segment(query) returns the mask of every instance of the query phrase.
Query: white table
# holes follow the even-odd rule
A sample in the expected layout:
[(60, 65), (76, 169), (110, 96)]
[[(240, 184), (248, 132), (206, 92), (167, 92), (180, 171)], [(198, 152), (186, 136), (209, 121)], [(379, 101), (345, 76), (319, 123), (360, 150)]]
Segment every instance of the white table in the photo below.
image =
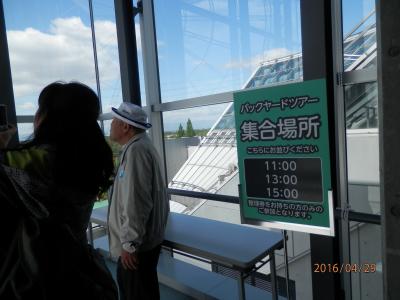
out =
[[(282, 234), (253, 227), (234, 224), (181, 214), (175, 213), (170, 213), (165, 235), (164, 246), (169, 248), (187, 253), (206, 259), (223, 266), (239, 271), (241, 275), (238, 280), (239, 288), (239, 299), (245, 299), (244, 282), (244, 277), (255, 269), (256, 264), (269, 255), (269, 260), (271, 273), (272, 295), (272, 299), (277, 299), (275, 259), (273, 254), (275, 250), (282, 248), (283, 242)], [(91, 222), (104, 226), (107, 226), (107, 207), (92, 210)]]

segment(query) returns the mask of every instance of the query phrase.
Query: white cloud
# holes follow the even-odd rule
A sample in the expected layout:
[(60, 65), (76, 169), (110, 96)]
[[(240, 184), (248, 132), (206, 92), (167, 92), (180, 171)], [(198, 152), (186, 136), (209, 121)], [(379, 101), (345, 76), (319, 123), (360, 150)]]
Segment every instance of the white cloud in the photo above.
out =
[(253, 57), (247, 60), (239, 61), (233, 61), (228, 63), (223, 66), (228, 69), (233, 69), (238, 68), (236, 69), (247, 68), (254, 69), (263, 62), (279, 58), (293, 54), (292, 52), (285, 48), (277, 48), (273, 49), (267, 50), (264, 53), (256, 55)]
[[(70, 81), (77, 80), (86, 83), (95, 89), (95, 75), (91, 32), (90, 27), (84, 24), (80, 18), (76, 17), (55, 19), (51, 22), (49, 32), (43, 32), (33, 28), (27, 28), (23, 30), (11, 30), (7, 32), (15, 95), (19, 106), (24, 109), (29, 109), (26, 103), (19, 104), (17, 98), (26, 97), (32, 97), (35, 102), (40, 91), (46, 84), (58, 80)], [(119, 68), (116, 31), (115, 23), (108, 21), (96, 21), (95, 25), (100, 76), (102, 82), (114, 80), (119, 78)]]

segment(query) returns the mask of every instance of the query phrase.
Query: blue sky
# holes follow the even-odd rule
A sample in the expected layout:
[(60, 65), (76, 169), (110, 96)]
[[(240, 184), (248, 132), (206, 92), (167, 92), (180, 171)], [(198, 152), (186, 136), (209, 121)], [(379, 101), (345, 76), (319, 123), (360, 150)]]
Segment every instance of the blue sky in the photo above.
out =
[(51, 22), (55, 17), (62, 18), (67, 18), (73, 16), (80, 17), (85, 23), (89, 23), (88, 4), (88, 0), (71, 0), (67, 1), (51, 0), (35, 0), (31, 1), (17, 0), (3, 0), (3, 4), (6, 16), (7, 28), (13, 30), (18, 29), (22, 30), (28, 27), (32, 27), (42, 31), (47, 31)]
[[(364, 17), (368, 15), (368, 13), (375, 9), (375, 0), (346, 0), (342, 2), (343, 20), (343, 30), (345, 34), (352, 30), (354, 26), (356, 26), (358, 22), (360, 22)], [(375, 21), (375, 18), (372, 19)]]
[[(301, 51), (301, 42), (299, 8), (299, 0), (251, 0), (247, 1), (205, 0), (192, 1), (184, 0), (155, 0), (155, 8), (161, 87), (163, 101), (172, 101), (242, 88), (259, 63), (263, 61)], [(88, 0), (3, 0), (9, 44), (15, 95), (18, 114), (33, 114), (36, 108), (36, 100), (41, 88), (46, 84), (55, 80), (80, 80), (96, 89), (88, 5)], [(113, 9), (113, 0), (93, 0), (103, 105), (105, 111), (122, 101), (115, 27), (115, 17)], [(179, 123), (186, 124), (187, 117), (191, 118), (195, 128), (210, 128), (225, 108), (225, 104), (206, 108), (172, 112), (164, 114), (165, 130), (177, 130)], [(374, 0), (345, 0), (343, 6), (344, 32), (348, 31), (356, 24), (374, 7)], [(139, 42), (139, 57), (142, 49)]]

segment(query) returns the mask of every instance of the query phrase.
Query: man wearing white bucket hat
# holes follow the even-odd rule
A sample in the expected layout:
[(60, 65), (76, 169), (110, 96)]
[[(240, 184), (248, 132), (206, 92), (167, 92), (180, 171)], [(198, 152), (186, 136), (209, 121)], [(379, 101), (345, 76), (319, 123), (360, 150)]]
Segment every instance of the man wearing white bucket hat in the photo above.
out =
[(166, 192), (166, 185), (160, 168), (161, 162), (158, 154), (147, 135), (146, 130), (152, 127), (147, 121), (147, 115), (141, 107), (124, 101), (118, 108), (112, 108), (113, 120), (111, 124), (110, 139), (123, 146), (119, 164), (112, 191), (108, 219), (110, 252), (113, 257), (118, 258), (117, 271), (117, 277), (121, 299), (159, 299), (159, 291), (157, 273), (157, 265), (169, 211), (169, 203)]

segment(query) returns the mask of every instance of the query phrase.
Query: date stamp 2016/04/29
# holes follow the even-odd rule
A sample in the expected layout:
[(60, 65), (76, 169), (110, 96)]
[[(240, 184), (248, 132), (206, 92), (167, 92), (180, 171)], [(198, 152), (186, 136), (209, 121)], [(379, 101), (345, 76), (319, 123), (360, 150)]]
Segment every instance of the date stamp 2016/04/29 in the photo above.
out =
[(313, 272), (320, 273), (330, 272), (337, 273), (349, 272), (360, 273), (375, 273), (376, 271), (376, 264), (374, 263), (365, 263), (361, 264), (351, 263), (344, 264), (346, 263), (339, 264), (341, 263), (330, 264), (320, 263), (316, 263), (314, 264), (313, 265)]

